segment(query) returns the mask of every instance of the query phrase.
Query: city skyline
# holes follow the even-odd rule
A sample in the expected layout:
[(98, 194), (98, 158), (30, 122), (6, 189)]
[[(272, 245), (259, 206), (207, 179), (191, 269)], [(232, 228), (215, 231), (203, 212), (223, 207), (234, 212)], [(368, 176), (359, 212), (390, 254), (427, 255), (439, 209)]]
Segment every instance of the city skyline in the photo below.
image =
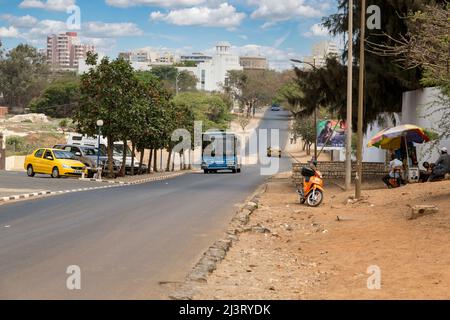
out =
[[(20, 43), (28, 43), (44, 49), (46, 38), (49, 34), (77, 31), (82, 42), (94, 45), (100, 53), (116, 58), (119, 53), (147, 47), (180, 55), (196, 52), (211, 54), (216, 43), (223, 40), (232, 43), (232, 51), (239, 55), (259, 55), (268, 57), (270, 67), (276, 69), (285, 69), (291, 66), (289, 59), (303, 57), (310, 54), (313, 43), (331, 39), (320, 25), (321, 19), (335, 10), (336, 3), (330, 0), (316, 1), (298, 1), (284, 0), (282, 5), (277, 6), (273, 1), (240, 0), (236, 1), (192, 0), (173, 0), (169, 1), (151, 0), (110, 0), (90, 2), (85, 0), (8, 1), (0, 0), (3, 12), (0, 16), (0, 37), (6, 49), (10, 49)], [(65, 11), (72, 5), (76, 5), (80, 8), (81, 30), (67, 30), (66, 20), (71, 16)]]

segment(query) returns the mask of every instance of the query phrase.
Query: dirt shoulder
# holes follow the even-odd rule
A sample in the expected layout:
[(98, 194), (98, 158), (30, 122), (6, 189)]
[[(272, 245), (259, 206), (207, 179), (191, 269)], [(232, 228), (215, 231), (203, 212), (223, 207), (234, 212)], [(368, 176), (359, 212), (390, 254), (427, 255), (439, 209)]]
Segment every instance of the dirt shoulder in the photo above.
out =
[[(354, 204), (347, 202), (350, 193), (344, 191), (329, 182), (326, 187), (326, 200), (320, 208), (309, 208), (299, 204), (289, 172), (275, 177), (268, 184), (266, 193), (262, 195), (259, 208), (252, 215), (248, 226), (260, 225), (259, 232), (248, 232), (241, 234), (223, 261), (210, 276), (206, 284), (199, 284), (194, 299), (450, 299), (450, 273), (450, 181), (428, 184), (412, 185), (392, 190), (382, 189), (364, 191), (365, 200)], [(407, 221), (404, 214), (410, 210), (410, 205), (431, 204), (439, 206), (439, 213)], [(369, 275), (366, 270), (371, 266), (378, 266), (381, 272), (381, 290), (370, 290), (366, 287)]]

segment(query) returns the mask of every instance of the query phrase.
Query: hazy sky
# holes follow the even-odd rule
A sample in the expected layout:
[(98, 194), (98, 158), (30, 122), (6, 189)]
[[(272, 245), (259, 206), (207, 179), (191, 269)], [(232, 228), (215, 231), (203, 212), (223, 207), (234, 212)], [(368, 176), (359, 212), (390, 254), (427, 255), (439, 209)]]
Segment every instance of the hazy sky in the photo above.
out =
[(165, 49), (178, 53), (187, 53), (198, 52), (211, 53), (216, 42), (223, 40), (230, 42), (235, 52), (242, 54), (260, 54), (268, 57), (271, 67), (279, 69), (290, 67), (289, 58), (300, 58), (309, 54), (313, 43), (330, 38), (319, 24), (322, 18), (336, 11), (336, 0), (330, 0), (189, 0), (0, 0), (0, 38), (7, 50), (24, 41), (43, 49), (48, 34), (70, 31), (66, 22), (71, 15), (67, 13), (67, 9), (74, 5), (80, 7), (81, 27), (78, 31), (83, 41), (94, 44), (99, 52), (115, 57), (118, 52), (145, 47)]

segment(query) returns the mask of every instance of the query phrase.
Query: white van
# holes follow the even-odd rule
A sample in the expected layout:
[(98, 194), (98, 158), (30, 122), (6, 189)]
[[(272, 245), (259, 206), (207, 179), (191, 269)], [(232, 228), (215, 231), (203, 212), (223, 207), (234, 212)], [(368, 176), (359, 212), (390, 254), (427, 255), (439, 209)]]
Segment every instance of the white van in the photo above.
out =
[[(98, 146), (98, 136), (90, 137), (89, 136), (76, 133), (70, 133), (67, 140), (67, 144), (74, 145), (80, 145), (91, 146), (99, 148), (107, 155), (107, 148), (108, 142), (106, 137), (100, 136), (100, 146)], [(123, 150), (124, 146), (123, 142), (114, 142), (113, 155), (114, 160), (118, 161), (122, 164), (123, 154)], [(126, 146), (126, 151), (127, 155), (126, 160), (126, 171), (129, 172), (131, 168), (132, 158), (132, 152), (127, 144)], [(134, 161), (135, 173), (139, 168), (139, 160), (134, 156)], [(143, 164), (143, 169), (146, 170), (146, 165)]]

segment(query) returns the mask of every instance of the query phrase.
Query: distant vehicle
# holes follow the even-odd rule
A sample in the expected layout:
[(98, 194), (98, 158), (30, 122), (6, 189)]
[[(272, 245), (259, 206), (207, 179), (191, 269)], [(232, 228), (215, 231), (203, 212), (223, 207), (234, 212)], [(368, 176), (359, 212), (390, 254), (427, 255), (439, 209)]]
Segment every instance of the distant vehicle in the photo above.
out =
[(230, 170), (234, 173), (241, 173), (241, 163), (240, 158), (238, 155), (239, 145), (238, 140), (236, 135), (232, 133), (218, 132), (209, 132), (203, 134), (202, 139), (203, 142), (202, 147), (202, 163), (201, 167), (205, 174), (213, 172), (217, 172), (220, 170)]
[(276, 112), (281, 110), (280, 106), (275, 104), (273, 106), (272, 104), (271, 111), (276, 111)]
[(36, 150), (25, 158), (24, 167), (29, 177), (33, 177), (36, 173), (41, 174), (50, 174), (52, 178), (58, 178), (62, 176), (80, 176), (88, 173), (84, 164), (74, 158), (76, 157), (70, 152), (62, 150), (41, 148)]
[[(106, 154), (101, 150), (95, 147), (89, 146), (77, 145), (62, 144), (53, 146), (55, 149), (59, 149), (71, 152), (82, 162), (89, 167), (93, 168), (97, 168), (97, 157), (99, 161), (99, 166), (102, 168), (104, 173), (108, 173), (108, 158)], [(121, 167), (121, 161), (117, 160), (113, 160), (113, 169), (115, 174), (117, 174)], [(94, 170), (90, 170), (87, 177), (92, 177), (94, 173)]]
[[(73, 133), (69, 135), (67, 142), (68, 145), (89, 146), (93, 147), (98, 148), (107, 156), (107, 147), (108, 143), (107, 138), (103, 137), (104, 136), (100, 137), (100, 146), (98, 146), (98, 136), (90, 137), (77, 133)], [(113, 153), (113, 157), (115, 161), (122, 163), (124, 146), (123, 142), (114, 142)], [(126, 163), (125, 161), (126, 172), (131, 172), (131, 167), (133, 155), (128, 145), (126, 145)], [(139, 160), (134, 156), (134, 167), (136, 173), (139, 168)], [(143, 172), (147, 171), (147, 167), (144, 163), (142, 167)]]

